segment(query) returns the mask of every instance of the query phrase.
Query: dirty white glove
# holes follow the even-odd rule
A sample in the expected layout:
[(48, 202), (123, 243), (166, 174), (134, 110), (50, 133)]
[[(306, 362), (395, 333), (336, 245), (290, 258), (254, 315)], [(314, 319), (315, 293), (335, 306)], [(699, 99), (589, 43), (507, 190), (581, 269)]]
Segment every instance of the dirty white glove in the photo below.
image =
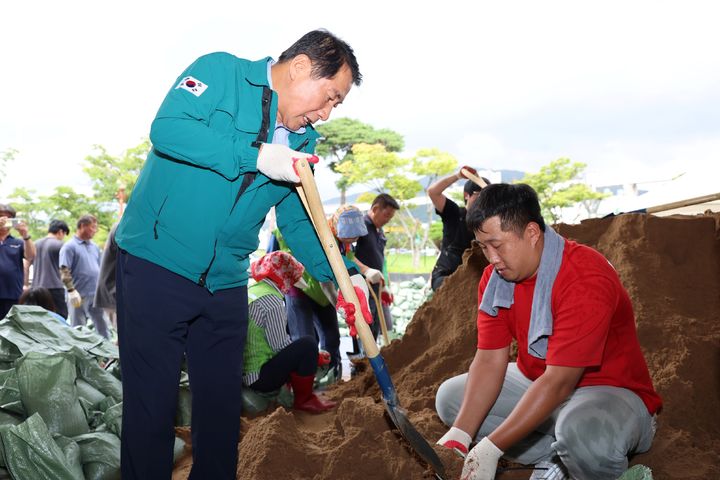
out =
[(460, 451), (464, 454), (468, 453), (469, 446), (472, 440), (471, 436), (461, 429), (452, 426), (445, 435), (439, 439), (436, 443), (450, 449), (456, 449)]
[(351, 282), (354, 286), (358, 287), (362, 290), (365, 295), (365, 298), (368, 299), (370, 298), (368, 287), (364, 277), (360, 274), (355, 274), (350, 277)]
[(382, 272), (376, 269), (371, 268), (367, 268), (364, 274), (365, 277), (370, 283), (377, 284), (381, 283), (383, 281), (383, 277)]
[(76, 290), (71, 290), (73, 291), (68, 291), (68, 296), (71, 303), (74, 308), (76, 308), (80, 307), (82, 303), (82, 299), (78, 291)]
[(319, 159), (315, 155), (293, 150), (286, 146), (281, 144), (275, 144), (263, 143), (258, 154), (257, 165), (257, 170), (273, 180), (295, 183), (299, 183), (300, 179), (295, 168), (295, 162), (303, 157), (310, 163), (317, 163)]
[(504, 452), (499, 449), (485, 436), (473, 449), (471, 449), (465, 460), (464, 466), (462, 471), (461, 480), (494, 480), (496, 474), (498, 461), (502, 456)]

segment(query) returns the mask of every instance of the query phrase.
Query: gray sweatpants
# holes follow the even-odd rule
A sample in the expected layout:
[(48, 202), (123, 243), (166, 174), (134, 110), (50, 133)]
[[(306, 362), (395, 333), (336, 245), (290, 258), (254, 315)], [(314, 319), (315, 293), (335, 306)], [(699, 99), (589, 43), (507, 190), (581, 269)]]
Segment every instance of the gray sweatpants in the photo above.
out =
[(104, 311), (102, 308), (93, 306), (94, 296), (82, 297), (82, 304), (76, 309), (68, 300), (69, 315), (72, 326), (86, 326), (88, 319), (91, 319), (95, 327), (96, 332), (107, 339), (110, 338), (110, 334), (107, 323), (104, 316)]
[[(630, 390), (609, 386), (580, 387), (562, 404), (532, 433), (505, 452), (507, 458), (522, 464), (535, 464), (558, 455), (574, 480), (597, 480), (616, 479), (626, 471), (628, 466), (628, 454), (645, 452), (650, 448), (655, 432), (655, 421), (640, 398)], [(532, 383), (520, 372), (515, 363), (509, 363), (501, 392), (475, 437), (475, 442), (493, 432), (509, 415)], [(450, 427), (453, 423), (462, 403), (467, 377), (467, 373), (446, 380), (438, 390), (436, 398), (436, 409), (441, 420)]]

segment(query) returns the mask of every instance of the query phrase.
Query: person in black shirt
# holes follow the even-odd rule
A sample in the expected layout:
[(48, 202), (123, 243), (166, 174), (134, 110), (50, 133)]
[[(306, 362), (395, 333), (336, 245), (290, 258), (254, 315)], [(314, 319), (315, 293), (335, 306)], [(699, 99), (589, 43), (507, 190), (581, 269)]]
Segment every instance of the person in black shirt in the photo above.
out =
[[(372, 285), (375, 294), (379, 297), (384, 284), (383, 269), (385, 245), (387, 241), (382, 228), (391, 220), (400, 206), (393, 197), (386, 193), (381, 193), (375, 197), (368, 212), (364, 217), (364, 221), (367, 228), (367, 235), (360, 237), (357, 241), (354, 260), (362, 274)], [(373, 336), (376, 340), (380, 328), (379, 323), (379, 318), (375, 302), (369, 301), (370, 310), (374, 320), (370, 327)], [(357, 341), (354, 337), (353, 342), (353, 353), (359, 352)]]
[[(431, 275), (431, 285), (434, 292), (442, 285), (446, 277), (452, 274), (462, 263), (462, 254), (470, 245), (475, 236), (466, 227), (465, 218), (467, 209), (477, 197), (482, 188), (467, 178), (464, 188), (464, 195), (465, 207), (460, 207), (442, 193), (455, 182), (465, 177), (461, 172), (464, 168), (477, 176), (476, 170), (465, 165), (456, 173), (440, 179), (428, 188), (428, 194), (443, 224), (443, 234), (441, 246), (441, 251)], [(487, 179), (483, 178), (487, 184), (491, 183)]]

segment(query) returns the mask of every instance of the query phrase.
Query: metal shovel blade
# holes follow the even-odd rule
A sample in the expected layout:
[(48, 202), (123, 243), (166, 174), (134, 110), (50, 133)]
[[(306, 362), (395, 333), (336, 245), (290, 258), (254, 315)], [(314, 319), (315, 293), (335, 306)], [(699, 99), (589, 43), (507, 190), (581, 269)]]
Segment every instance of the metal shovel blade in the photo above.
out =
[(435, 471), (436, 477), (441, 480), (445, 474), (444, 465), (434, 450), (412, 424), (407, 416), (405, 411), (399, 406), (397, 395), (390, 379), (383, 357), (379, 355), (369, 359), (382, 393), (383, 402), (390, 418), (400, 432), (402, 436), (410, 445), (417, 454)]

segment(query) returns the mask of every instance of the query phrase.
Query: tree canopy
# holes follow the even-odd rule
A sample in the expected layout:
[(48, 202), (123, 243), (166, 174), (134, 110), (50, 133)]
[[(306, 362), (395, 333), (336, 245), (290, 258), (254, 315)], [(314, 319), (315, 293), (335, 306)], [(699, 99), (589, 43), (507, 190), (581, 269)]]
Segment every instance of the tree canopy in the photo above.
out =
[(581, 182), (579, 178), (587, 165), (578, 161), (573, 163), (567, 158), (560, 158), (541, 168), (538, 173), (528, 173), (518, 182), (528, 184), (537, 192), (541, 206), (543, 216), (550, 224), (557, 223), (561, 218), (563, 208), (570, 207), (582, 202), (593, 201), (598, 201), (607, 196), (606, 194), (594, 191), (586, 184)]
[(46, 235), (48, 222), (53, 219), (64, 220), (73, 231), (78, 218), (85, 214), (93, 214), (98, 220), (99, 231), (95, 238), (98, 243), (103, 243), (113, 223), (118, 220), (118, 209), (115, 201), (119, 188), (124, 187), (128, 194), (132, 191), (150, 146), (149, 139), (144, 139), (139, 145), (128, 149), (117, 156), (110, 155), (104, 147), (99, 145), (94, 146), (95, 153), (84, 158), (87, 165), (82, 169), (88, 175), (93, 193), (89, 195), (77, 192), (74, 188), (67, 186), (57, 186), (51, 195), (37, 195), (35, 190), (27, 188), (17, 188), (9, 195), (9, 200), (22, 218), (26, 220), (33, 236), (40, 237)]
[(317, 146), (316, 153), (326, 159), (331, 170), (342, 175), (336, 184), (341, 193), (343, 203), (345, 192), (349, 186), (346, 171), (339, 168), (343, 164), (354, 160), (353, 146), (357, 144), (378, 144), (382, 146), (389, 152), (400, 152), (404, 147), (404, 138), (399, 134), (389, 129), (376, 129), (370, 125), (353, 119), (345, 118), (338, 118), (319, 125), (316, 130), (323, 136)]

